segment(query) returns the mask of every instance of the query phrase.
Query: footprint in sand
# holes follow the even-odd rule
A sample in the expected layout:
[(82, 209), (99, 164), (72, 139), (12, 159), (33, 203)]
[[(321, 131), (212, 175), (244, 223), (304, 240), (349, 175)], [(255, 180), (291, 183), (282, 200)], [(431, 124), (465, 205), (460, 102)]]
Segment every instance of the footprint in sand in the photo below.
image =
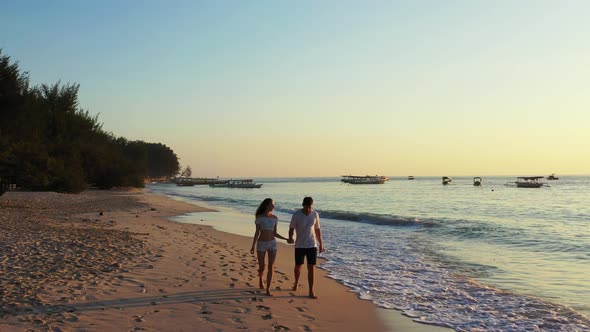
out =
[(277, 323), (273, 324), (273, 327), (274, 331), (288, 331), (291, 329), (287, 327), (286, 326), (277, 324), (275, 324)]
[(300, 307), (296, 307), (296, 309), (300, 312), (305, 312), (305, 310), (304, 309)]
[(270, 307), (262, 305), (258, 305), (255, 307), (259, 310), (266, 310), (264, 311), (270, 310)]
[(314, 321), (317, 319), (314, 317), (309, 315), (303, 314), (300, 316), (310, 321)]
[(305, 325), (303, 327), (304, 331), (309, 332), (313, 331), (312, 330), (309, 326)]
[(261, 316), (262, 319), (264, 320), (268, 320), (273, 318), (271, 314), (269, 312), (269, 314)]

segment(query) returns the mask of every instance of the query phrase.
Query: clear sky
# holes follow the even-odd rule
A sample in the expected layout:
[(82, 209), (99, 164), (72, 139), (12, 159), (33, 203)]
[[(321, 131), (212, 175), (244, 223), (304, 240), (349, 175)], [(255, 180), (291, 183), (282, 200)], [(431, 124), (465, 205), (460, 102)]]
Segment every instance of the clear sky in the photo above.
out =
[(341, 1), (59, 1), (4, 1), (0, 7), (0, 48), (30, 74), (32, 84), (63, 82), (80, 83), (80, 106), (98, 116), (104, 127), (118, 136), (166, 144), (178, 154), (182, 166), (190, 165), (194, 176), (337, 176), (342, 174), (427, 175), (507, 175), (590, 174), (590, 1)]

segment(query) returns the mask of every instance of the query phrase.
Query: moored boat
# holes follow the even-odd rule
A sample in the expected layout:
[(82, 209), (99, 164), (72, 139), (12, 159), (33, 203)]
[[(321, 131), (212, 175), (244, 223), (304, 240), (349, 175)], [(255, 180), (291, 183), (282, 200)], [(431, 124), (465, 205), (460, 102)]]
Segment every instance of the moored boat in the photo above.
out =
[(442, 184), (445, 185), (446, 185), (452, 182), (452, 179), (450, 177), (444, 176), (442, 178)]
[(218, 178), (195, 178), (180, 176), (182, 177), (178, 177), (171, 179), (171, 181), (179, 186), (184, 186), (205, 185), (216, 184), (220, 183), (224, 183), (228, 180), (222, 180)]
[(514, 182), (509, 182), (505, 184), (508, 185), (516, 185), (516, 187), (523, 188), (539, 188), (543, 186), (548, 186), (547, 184), (540, 181), (540, 180), (544, 178), (543, 176), (531, 176), (527, 177), (517, 177), (517, 180)]
[(552, 174), (548, 176), (547, 179), (550, 180), (559, 180), (559, 177), (555, 176), (555, 174)]
[(389, 180), (389, 178), (385, 176), (381, 176), (377, 175), (373, 176), (368, 175), (364, 176), (360, 176), (344, 175), (341, 180), (342, 182), (350, 184), (382, 184)]
[(241, 180), (228, 180), (222, 183), (213, 183), (208, 186), (213, 187), (217, 187), (236, 188), (261, 188), (263, 184), (255, 183), (254, 183), (252, 179), (243, 179)]
[(482, 178), (480, 177), (474, 177), (473, 181), (473, 185), (476, 186), (481, 186), (482, 182)]

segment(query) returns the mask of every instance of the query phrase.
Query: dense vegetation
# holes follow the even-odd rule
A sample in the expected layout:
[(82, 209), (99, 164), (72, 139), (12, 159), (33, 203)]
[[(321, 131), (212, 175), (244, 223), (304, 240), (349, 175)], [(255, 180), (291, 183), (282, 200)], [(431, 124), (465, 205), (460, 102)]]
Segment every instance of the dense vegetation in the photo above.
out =
[(22, 188), (34, 190), (51, 190), (63, 192), (79, 192), (92, 185), (104, 189), (116, 186), (143, 186), (144, 177), (174, 176), (179, 170), (178, 158), (172, 150), (163, 144), (138, 141), (130, 141), (103, 130), (97, 116), (93, 116), (80, 108), (78, 100), (79, 84), (55, 84), (30, 87), (28, 73), (20, 71), (17, 63), (11, 63), (10, 58), (2, 54), (0, 49), (0, 180), (6, 184), (8, 178)]

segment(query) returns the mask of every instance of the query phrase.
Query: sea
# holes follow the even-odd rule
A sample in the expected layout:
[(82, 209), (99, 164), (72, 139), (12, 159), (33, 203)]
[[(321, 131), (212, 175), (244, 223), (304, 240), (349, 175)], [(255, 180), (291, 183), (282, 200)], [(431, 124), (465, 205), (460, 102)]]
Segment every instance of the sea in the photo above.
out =
[(441, 177), (392, 177), (385, 184), (363, 185), (345, 184), (337, 177), (303, 178), (255, 178), (255, 182), (264, 183), (261, 189), (211, 188), (207, 186), (179, 187), (172, 184), (151, 184), (147, 190), (180, 200), (216, 209), (220, 212), (196, 213), (176, 217), (177, 221), (212, 225), (219, 230), (249, 236), (254, 234), (254, 212), (263, 199), (269, 197), (275, 201), (275, 213), (279, 218), (279, 233), (286, 236), (291, 214), (300, 208), (303, 196), (313, 196), (315, 209), (320, 213), (322, 233), (326, 250), (321, 256), (326, 260), (321, 266), (331, 277), (381, 308), (396, 310), (418, 322), (446, 327), (459, 331), (590, 331), (590, 176), (561, 176), (540, 188), (518, 188), (513, 186), (516, 176), (483, 176), (482, 186), (473, 186), (473, 177), (454, 177), (450, 185), (442, 185)]

